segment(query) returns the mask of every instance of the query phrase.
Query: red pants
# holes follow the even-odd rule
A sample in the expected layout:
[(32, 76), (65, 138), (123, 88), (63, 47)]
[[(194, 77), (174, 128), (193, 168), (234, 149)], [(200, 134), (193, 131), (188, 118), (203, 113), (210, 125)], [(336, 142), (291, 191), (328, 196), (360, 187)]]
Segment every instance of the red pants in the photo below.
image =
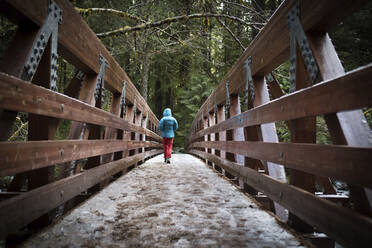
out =
[(171, 158), (171, 155), (173, 143), (173, 138), (163, 138), (163, 144), (164, 158)]

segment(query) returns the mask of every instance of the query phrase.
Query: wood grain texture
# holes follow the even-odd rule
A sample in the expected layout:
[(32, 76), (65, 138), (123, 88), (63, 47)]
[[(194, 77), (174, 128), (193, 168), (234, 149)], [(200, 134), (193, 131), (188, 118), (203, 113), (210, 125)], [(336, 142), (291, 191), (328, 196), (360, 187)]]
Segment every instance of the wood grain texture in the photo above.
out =
[(239, 115), (233, 117), (211, 127), (198, 132), (191, 137), (191, 141), (204, 135), (214, 132), (218, 132), (239, 127), (250, 126), (273, 122), (281, 120), (287, 120), (300, 118), (310, 116), (320, 115), (349, 110), (358, 109), (372, 105), (372, 96), (370, 92), (372, 85), (372, 66), (371, 64), (347, 73), (343, 76), (328, 80), (294, 93), (285, 96), (250, 110), (246, 111)]
[(51, 183), (5, 201), (0, 202), (0, 217), (1, 221), (0, 226), (0, 234), (5, 235), (24, 226), (33, 220), (44, 214), (82, 192), (95, 185), (104, 179), (121, 171), (138, 162), (139, 161), (160, 153), (160, 150), (154, 150), (143, 153), (116, 161), (101, 165), (85, 172)]
[(64, 141), (40, 141), (18, 142), (0, 142), (0, 176), (4, 176), (26, 171), (33, 170), (49, 166), (54, 164), (67, 162), (110, 153), (123, 150), (145, 147), (152, 147), (157, 148), (162, 147), (160, 143), (148, 141), (133, 141), (111, 140), (66, 140)]
[[(212, 111), (212, 107), (214, 103), (214, 95), (216, 95), (216, 101), (218, 105), (225, 103), (225, 82), (229, 80), (229, 90), (230, 94), (237, 94), (244, 89), (245, 76), (244, 63), (250, 55), (252, 59), (251, 69), (253, 76), (263, 76), (272, 71), (278, 66), (286, 61), (289, 57), (289, 32), (287, 22), (287, 16), (297, 0), (289, 0), (283, 2), (273, 15), (265, 26), (246, 49), (228, 73), (217, 87), (203, 104), (196, 115), (195, 120), (201, 119), (201, 111), (205, 113)], [(325, 32), (361, 7), (369, 0), (359, 0), (351, 2), (346, 0), (331, 0), (327, 1), (319, 0), (300, 0), (301, 12), (301, 22), (305, 31), (320, 32)], [(337, 5), (337, 11), (334, 10)]]
[(130, 123), (117, 116), (70, 97), (52, 91), (42, 87), (31, 84), (11, 76), (1, 73), (0, 74), (0, 108), (22, 112), (26, 112), (34, 114), (89, 123), (91, 124), (100, 125), (123, 130), (128, 130), (145, 134), (152, 137), (160, 142), (161, 140), (160, 136), (149, 130)]
[[(59, 41), (59, 49), (58, 53), (75, 66), (86, 73), (90, 73), (94, 72), (98, 74), (100, 68), (99, 59), (99, 54), (102, 54), (108, 62), (105, 73), (106, 86), (112, 93), (121, 93), (122, 89), (123, 81), (127, 81), (126, 95), (127, 103), (133, 103), (136, 95), (137, 107), (139, 111), (149, 113), (149, 117), (154, 123), (158, 123), (157, 119), (130, 79), (121, 67), (115, 60), (80, 15), (68, 1), (62, 0), (55, 0), (56, 4), (63, 10), (63, 21), (59, 28), (59, 33), (58, 37)], [(9, 16), (13, 19), (19, 21), (27, 19), (39, 26), (41, 26), (47, 15), (48, 0), (42, 0), (25, 1), (21, 0), (6, 0), (7, 4), (10, 6), (4, 14)]]
[(372, 173), (371, 169), (372, 153), (372, 148), (355, 147), (332, 145), (325, 145), (298, 143), (281, 143), (259, 142), (252, 142), (218, 141), (212, 142), (197, 142), (190, 144), (190, 148), (213, 148), (243, 155), (249, 157), (261, 160), (274, 162), (285, 166), (291, 168), (318, 175), (325, 176), (346, 181), (353, 184), (372, 188)]
[(197, 150), (191, 150), (190, 153), (207, 159), (215, 163), (231, 173), (235, 175), (243, 178), (245, 183), (264, 193), (276, 202), (287, 208), (299, 217), (319, 230), (325, 233), (331, 238), (335, 240), (339, 243), (347, 247), (369, 247), (372, 242), (372, 237), (370, 233), (372, 229), (372, 219), (359, 214), (349, 209), (337, 205), (329, 201), (318, 198), (314, 195), (301, 189), (279, 181), (267, 175), (259, 173), (251, 168), (241, 166), (237, 164), (220, 158), (214, 155)]

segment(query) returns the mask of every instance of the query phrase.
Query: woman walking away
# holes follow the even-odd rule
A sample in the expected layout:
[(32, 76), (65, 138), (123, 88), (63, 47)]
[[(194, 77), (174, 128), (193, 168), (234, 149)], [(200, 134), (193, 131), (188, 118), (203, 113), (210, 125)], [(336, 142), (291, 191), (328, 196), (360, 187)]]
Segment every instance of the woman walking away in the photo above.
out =
[(170, 163), (173, 141), (175, 134), (174, 132), (178, 129), (178, 125), (177, 120), (173, 117), (172, 116), (171, 110), (170, 108), (166, 108), (163, 113), (163, 117), (160, 121), (159, 124), (159, 128), (161, 132), (161, 134), (163, 138), (164, 161), (164, 162), (169, 163)]

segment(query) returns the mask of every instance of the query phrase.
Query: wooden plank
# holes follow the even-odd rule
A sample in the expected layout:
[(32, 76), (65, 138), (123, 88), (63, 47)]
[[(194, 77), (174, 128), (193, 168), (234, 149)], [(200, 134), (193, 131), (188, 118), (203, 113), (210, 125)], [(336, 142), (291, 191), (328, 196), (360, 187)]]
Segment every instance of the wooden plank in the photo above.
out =
[[(127, 84), (127, 102), (134, 102), (134, 96), (136, 96), (137, 105), (137, 109), (143, 112), (149, 112), (149, 118), (155, 123), (159, 122), (145, 101), (122, 68), (115, 60), (80, 15), (68, 1), (62, 0), (55, 0), (56, 4), (63, 10), (63, 21), (59, 28), (59, 36), (58, 34), (59, 43), (58, 47), (59, 49), (58, 53), (75, 66), (86, 73), (93, 73), (98, 74), (100, 67), (98, 62), (99, 54), (102, 54), (108, 62), (105, 73), (106, 86), (112, 93), (121, 93), (123, 81), (126, 80)], [(41, 26), (47, 15), (48, 0), (42, 0), (26, 1), (20, 0), (9, 0), (5, 2), (9, 5), (9, 8), (3, 8), (4, 12), (3, 14), (7, 15), (12, 19), (21, 20), (28, 19), (37, 25)]]
[[(125, 119), (128, 123), (133, 123), (134, 113), (134, 109), (133, 105), (131, 106), (127, 105), (126, 108), (127, 108), (126, 112)], [(123, 131), (123, 140), (126, 141), (130, 141), (131, 139), (131, 132), (127, 131)], [(129, 156), (129, 149), (125, 149), (123, 152), (123, 156), (124, 158), (128, 156)]]
[(237, 164), (220, 158), (211, 154), (196, 150), (190, 150), (191, 153), (212, 161), (225, 169), (241, 176), (246, 183), (269, 196), (274, 201), (279, 203), (313, 226), (341, 244), (348, 247), (368, 247), (372, 242), (372, 237), (370, 233), (372, 229), (372, 219), (359, 214), (351, 210), (337, 205), (327, 200), (317, 198), (316, 196), (297, 187), (284, 183), (264, 174), (261, 174), (250, 168), (241, 166)]
[[(216, 101), (218, 105), (225, 103), (225, 82), (229, 80), (229, 94), (237, 94), (244, 89), (245, 76), (244, 63), (250, 55), (252, 59), (251, 70), (253, 76), (263, 76), (272, 71), (278, 66), (286, 61), (289, 57), (289, 32), (287, 22), (287, 16), (297, 0), (289, 0), (283, 2), (277, 11), (273, 15), (265, 26), (255, 38), (248, 48), (247, 48), (210, 96), (204, 103), (196, 115), (195, 119), (201, 119), (201, 112), (205, 113), (212, 110), (210, 106), (213, 106), (214, 100), (214, 94), (216, 94)], [(320, 32), (324, 32), (363, 6), (369, 0), (359, 0), (351, 2), (346, 0), (339, 1), (335, 0), (324, 1), (322, 0), (304, 0), (300, 1), (301, 11), (301, 21), (305, 31)]]
[[(135, 114), (134, 119), (134, 124), (137, 126), (141, 127), (142, 117), (142, 113), (133, 113)], [(139, 141), (140, 139), (140, 134), (136, 132), (135, 131), (135, 136), (134, 140)], [(139, 149), (135, 149), (135, 153), (134, 154), (140, 153), (143, 150)]]
[[(225, 120), (225, 108), (222, 104), (222, 106), (217, 106), (217, 122), (216, 124), (221, 122)], [(222, 131), (218, 133), (218, 141), (226, 141), (226, 131)], [(226, 152), (222, 150), (219, 150), (219, 157), (223, 158), (224, 160), (226, 157)], [(223, 168), (221, 174), (225, 175), (225, 171)]]
[[(208, 114), (208, 126), (212, 126), (215, 125), (215, 120), (214, 113), (212, 112)], [(211, 133), (209, 136), (209, 141), (215, 141), (215, 133)], [(215, 149), (211, 148), (211, 149), (207, 151), (212, 154), (215, 154)], [(212, 167), (215, 168), (214, 164), (212, 162)]]
[[(230, 111), (230, 115), (231, 117), (242, 114), (241, 113), (240, 99), (239, 95), (234, 95), (230, 97), (231, 106)], [(244, 129), (242, 128), (234, 128), (233, 131), (232, 140), (237, 141), (244, 141)], [(236, 155), (235, 153), (234, 157), (234, 161), (235, 161), (239, 164), (244, 165), (244, 157), (240, 155)]]
[[(362, 111), (360, 110), (352, 110), (354, 111), (341, 112), (334, 114), (325, 115), (325, 120), (331, 135), (333, 143), (338, 144), (355, 146), (372, 147), (372, 134), (367, 121)], [(329, 79), (344, 75), (344, 69), (338, 57), (335, 49), (327, 33), (320, 33), (316, 34), (308, 34), (308, 37), (313, 49), (315, 58), (319, 66), (320, 75), (323, 80)], [(352, 200), (356, 209), (362, 213), (372, 216), (372, 191), (369, 189), (362, 189), (354, 186), (350, 186)], [(359, 120), (357, 121), (350, 122), (350, 120)]]
[[(290, 121), (290, 139), (292, 143), (316, 143), (316, 116), (311, 116), (309, 117), (299, 118)], [(305, 190), (311, 193), (315, 193), (315, 177), (313, 174), (305, 172), (291, 168), (290, 171), (289, 182), (290, 184)], [(312, 84), (311, 78), (309, 76), (300, 49), (296, 43), (296, 69), (295, 80), (296, 86), (295, 90), (298, 91), (304, 88), (311, 86)], [(298, 231), (302, 233), (310, 233), (314, 231), (312, 226), (309, 225), (300, 219), (291, 212), (289, 212), (288, 222), (291, 227)]]
[[(30, 25), (30, 23), (22, 23), (17, 29), (16, 33), (8, 48), (6, 50), (2, 58), (2, 63), (0, 66), (0, 71), (13, 76), (17, 77), (21, 77), (24, 69), (24, 65), (26, 61), (28, 55), (31, 50), (34, 40), (38, 31), (35, 27), (33, 28), (26, 28), (26, 24)], [(12, 111), (4, 110), (0, 109), (0, 141), (6, 141), (11, 135), (11, 130), (14, 121), (18, 113), (16, 111)]]
[[(43, 140), (54, 140), (58, 125), (57, 119), (45, 116), (41, 116), (32, 114), (28, 114), (28, 141)], [(36, 71), (36, 72), (32, 80), (34, 84), (47, 88), (51, 88), (51, 66), (52, 62), (51, 53), (51, 40), (49, 40)], [(30, 171), (27, 174), (28, 179), (27, 182), (27, 189), (32, 190), (39, 187), (52, 182), (55, 181), (55, 166), (50, 166), (48, 167), (42, 168)], [(50, 223), (50, 222), (53, 217), (54, 213), (50, 213), (42, 216), (36, 220), (30, 225), (33, 227), (41, 227), (45, 226)]]
[[(370, 88), (372, 87), (372, 65), (368, 65), (347, 73), (343, 76), (329, 80), (323, 82), (294, 93), (285, 96), (250, 110), (246, 111), (239, 115), (233, 117), (210, 128), (205, 129), (198, 132), (192, 136), (191, 140), (213, 132), (218, 132), (239, 127), (250, 126), (273, 122), (281, 120), (287, 120), (300, 118), (310, 116), (320, 115), (362, 108), (368, 106), (372, 106), (372, 100)], [(340, 102), (339, 99), (345, 99)]]
[[(78, 93), (78, 100), (94, 106), (95, 102), (94, 93), (96, 85), (96, 81), (98, 76), (99, 75), (89, 74), (83, 77), (81, 84), (81, 88)], [(72, 121), (68, 137), (69, 140), (76, 140), (81, 139), (86, 140), (89, 136), (89, 130), (88, 126), (84, 123), (76, 121)], [(75, 161), (77, 162), (67, 163), (59, 166), (59, 172), (58, 179), (61, 179), (71, 175), (71, 174), (75, 174), (80, 173), (81, 169), (83, 165), (83, 161)], [(77, 81), (76, 74), (75, 77), (70, 84)], [(67, 205), (71, 205), (68, 202)]]
[[(285, 95), (284, 94), (279, 84), (274, 75), (271, 74), (273, 80), (271, 82), (267, 82), (268, 90), (270, 95), (272, 99), (276, 99), (281, 97)], [(317, 175), (316, 179), (317, 183), (318, 183), (323, 187), (324, 191), (324, 193), (329, 194), (336, 194), (336, 191), (329, 178), (322, 177)], [(291, 121), (286, 121), (285, 123), (290, 131), (291, 130)]]
[(147, 129), (142, 128), (129, 123), (119, 117), (100, 109), (94, 107), (75, 99), (23, 81), (0, 72), (0, 108), (22, 112), (27, 112), (39, 115), (48, 116), (57, 118), (66, 119), (114, 128), (133, 131), (142, 133), (152, 137), (160, 142), (161, 140), (160, 136)]
[[(255, 107), (266, 104), (270, 101), (268, 91), (264, 76), (258, 77), (253, 78), (254, 81), (255, 93), (254, 105)], [(278, 142), (278, 139), (275, 124), (273, 123), (265, 123), (260, 125), (260, 129), (261, 139), (265, 142)], [(276, 164), (272, 162), (267, 162), (267, 170), (268, 174), (276, 179), (286, 183), (286, 176), (284, 168), (281, 164)], [(274, 202), (275, 213), (281, 221), (286, 222), (288, 218), (288, 214), (286, 209), (284, 209), (281, 205), (276, 202)]]
[[(231, 96), (230, 97), (230, 105), (231, 103), (230, 112), (230, 117), (232, 117), (241, 114), (241, 110), (240, 97), (239, 95), (233, 95)], [(232, 133), (232, 137), (231, 137), (233, 141), (244, 141), (245, 137), (244, 136), (244, 128), (235, 128), (237, 129), (233, 129)], [(244, 156), (243, 156), (239, 154), (233, 153), (233, 160), (230, 161), (236, 162), (242, 166), (244, 166), (244, 160), (245, 160)], [(238, 180), (238, 184), (241, 189), (244, 189), (244, 183), (242, 179), (241, 178), (237, 178)]]
[(88, 157), (100, 155), (128, 149), (133, 149), (141, 147), (161, 147), (160, 143), (148, 141), (133, 141), (111, 140), (65, 140), (63, 141), (41, 141), (19, 142), (0, 142), (0, 176), (12, 175), (16, 173), (42, 168), (51, 165), (76, 160), (83, 159)]
[(0, 224), (0, 233), (4, 235), (21, 228), (33, 220), (46, 213), (50, 210), (60, 205), (75, 196), (100, 182), (100, 181), (125, 169), (139, 161), (159, 153), (159, 150), (154, 150), (105, 164), (84, 172), (58, 181), (38, 188), (34, 190), (12, 198), (8, 200), (0, 202), (0, 219), (2, 220)]
[[(110, 106), (110, 113), (119, 117), (120, 119), (120, 105), (121, 95), (119, 94), (114, 94), (112, 97), (111, 103)], [(106, 127), (104, 135), (104, 139), (106, 140), (115, 139), (117, 138), (117, 129)], [(105, 163), (113, 161), (114, 157), (114, 153), (110, 153), (103, 156), (102, 156), (101, 160), (104, 164)]]
[(249, 142), (219, 141), (213, 142), (196, 142), (190, 145), (190, 148), (199, 147), (209, 147), (241, 154), (253, 158), (272, 162), (285, 165), (287, 167), (319, 175), (326, 176), (348, 182), (354, 184), (372, 188), (372, 173), (371, 169), (372, 153), (372, 148), (354, 147), (335, 145), (328, 145), (292, 143)]

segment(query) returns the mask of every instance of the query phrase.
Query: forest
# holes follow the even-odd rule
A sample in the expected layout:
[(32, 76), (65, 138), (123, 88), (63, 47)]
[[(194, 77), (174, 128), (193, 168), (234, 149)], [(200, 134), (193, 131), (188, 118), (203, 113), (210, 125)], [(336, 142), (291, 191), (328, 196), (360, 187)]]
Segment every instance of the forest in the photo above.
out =
[[(242, 53), (263, 27), (280, 4), (281, 0), (150, 0), (132, 0), (128, 1), (114, 0), (103, 1), (97, 0), (69, 0), (75, 7), (117, 61), (126, 72), (159, 119), (160, 119), (164, 108), (170, 107), (180, 127), (176, 134), (175, 144), (177, 151), (183, 151), (192, 121), (199, 108), (230, 69)], [(346, 72), (372, 61), (371, 33), (372, 17), (372, 1), (334, 28), (330, 34)], [(12, 39), (17, 27), (4, 17), (0, 17), (0, 58)], [(62, 93), (75, 73), (75, 68), (63, 59), (58, 58), (58, 91)], [(10, 141), (27, 139), (27, 115), (20, 113), (15, 123)], [(273, 72), (284, 92), (289, 93), (289, 63), (285, 63)], [(323, 119), (318, 116), (317, 123), (317, 143), (325, 144), (330, 143), (329, 133)], [(279, 140), (284, 142), (290, 139), (288, 129), (284, 123), (276, 122)], [(67, 137), (71, 121), (63, 121), (57, 131), (57, 139), (63, 139)], [(370, 124), (372, 119), (372, 108), (363, 110)], [(108, 99), (103, 107), (108, 111), (110, 102)], [(106, 91), (106, 98), (111, 98), (110, 92)]]

